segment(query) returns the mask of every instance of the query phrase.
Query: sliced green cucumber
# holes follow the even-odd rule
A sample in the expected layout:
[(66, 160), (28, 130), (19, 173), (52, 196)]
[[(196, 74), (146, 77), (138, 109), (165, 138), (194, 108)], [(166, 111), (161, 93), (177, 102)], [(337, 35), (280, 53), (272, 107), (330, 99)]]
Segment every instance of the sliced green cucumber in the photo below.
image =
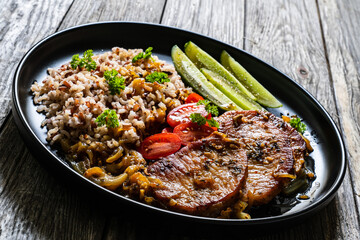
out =
[(246, 96), (242, 93), (231, 86), (223, 77), (216, 73), (205, 68), (201, 68), (200, 70), (211, 83), (223, 93), (236, 103), (240, 107), (245, 110), (261, 110), (262, 108), (261, 106), (251, 99)]
[(211, 101), (219, 107), (225, 110), (240, 110), (242, 109), (238, 106), (230, 99), (210, 83), (200, 71), (196, 67), (180, 48), (176, 44), (172, 49), (171, 54), (174, 65), (177, 71), (182, 77), (183, 80), (205, 98)]
[(233, 58), (224, 50), (221, 54), (220, 60), (222, 65), (234, 75), (242, 84), (244, 86), (256, 97), (256, 101), (262, 105), (266, 107), (276, 108), (282, 106), (282, 104), (265, 88), (244, 68)]
[(225, 79), (232, 87), (238, 89), (242, 92), (247, 96), (253, 100), (256, 100), (256, 97), (239, 82), (238, 80), (217, 61), (207, 53), (200, 48), (195, 44), (190, 41), (185, 44), (185, 53), (189, 58), (199, 69), (201, 68), (205, 68), (211, 71), (215, 72)]

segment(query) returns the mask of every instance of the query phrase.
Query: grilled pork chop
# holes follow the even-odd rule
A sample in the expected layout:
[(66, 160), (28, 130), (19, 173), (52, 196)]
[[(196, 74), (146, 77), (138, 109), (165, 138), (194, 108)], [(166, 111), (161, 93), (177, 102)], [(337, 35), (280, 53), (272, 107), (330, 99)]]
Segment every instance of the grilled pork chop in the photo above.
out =
[(266, 204), (278, 194), (286, 183), (300, 170), (304, 161), (304, 155), (306, 151), (306, 146), (304, 141), (295, 129), (294, 129), (281, 119), (268, 112), (258, 111), (228, 111), (216, 119), (220, 125), (218, 131), (224, 133), (229, 137), (239, 139), (244, 145), (248, 160), (248, 175), (245, 186), (242, 191), (243, 193), (243, 200), (248, 202), (250, 206)]
[(241, 143), (232, 139), (226, 138), (224, 134), (215, 132), (208, 137), (189, 144), (174, 154), (162, 158), (148, 167), (147, 171), (149, 175), (153, 176), (161, 180), (162, 184), (153, 188), (155, 198), (171, 209), (182, 212), (196, 215), (207, 216), (217, 216), (221, 210), (233, 203), (239, 195), (239, 192), (244, 185), (245, 180), (247, 173), (247, 159), (245, 151), (240, 147)]

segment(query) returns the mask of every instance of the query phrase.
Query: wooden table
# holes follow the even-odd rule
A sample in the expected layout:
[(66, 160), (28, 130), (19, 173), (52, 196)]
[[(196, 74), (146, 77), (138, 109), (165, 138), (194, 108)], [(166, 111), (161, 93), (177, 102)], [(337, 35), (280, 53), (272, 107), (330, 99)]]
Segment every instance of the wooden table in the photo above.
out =
[[(35, 0), (31, 1), (19, 0), (0, 0), (0, 157), (0, 239), (143, 239), (147, 238), (164, 239), (192, 239), (219, 238), (220, 234), (216, 236), (189, 234), (185, 231), (172, 231), (152, 222), (151, 218), (144, 219), (140, 216), (129, 219), (125, 215), (102, 209), (103, 203), (95, 203), (86, 199), (74, 189), (55, 178), (34, 159), (24, 144), (16, 128), (11, 112), (11, 86), (15, 69), (21, 58), (31, 46), (43, 38), (57, 31), (80, 24), (107, 20), (152, 22), (182, 28), (206, 35), (241, 48), (264, 60), (282, 71), (301, 84), (316, 97), (332, 116), (342, 133), (346, 144), (349, 164), (344, 181), (333, 201), (324, 209), (306, 221), (291, 228), (281, 229), (263, 234), (259, 230), (253, 239), (360, 239), (359, 223), (360, 187), (360, 152), (357, 147), (360, 143), (359, 128), (360, 108), (360, 46), (360, 0), (310, 0), (298, 1), (276, 0), (227, 1), (223, 0), (153, 0), (149, 1), (131, 0), (84, 1), (80, 0)], [(242, 232), (234, 228), (231, 234), (240, 239)]]

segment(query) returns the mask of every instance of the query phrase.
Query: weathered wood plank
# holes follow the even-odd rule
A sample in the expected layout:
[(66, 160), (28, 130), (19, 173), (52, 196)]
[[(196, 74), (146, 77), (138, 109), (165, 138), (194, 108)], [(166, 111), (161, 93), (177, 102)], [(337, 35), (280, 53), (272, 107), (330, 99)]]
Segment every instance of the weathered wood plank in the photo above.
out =
[(260, 58), (278, 68), (293, 79), (300, 83), (315, 96), (328, 111), (332, 113), (332, 117), (337, 119), (333, 95), (331, 87), (329, 83), (329, 76), (322, 42), (321, 33), (315, 1), (292, 2), (279, 0), (270, 4), (263, 1), (251, 1), (247, 2), (247, 10), (246, 14), (247, 22), (245, 31), (246, 35), (245, 49)]
[(238, 1), (234, 0), (228, 1), (223, 0), (219, 1), (214, 1), (186, 0), (180, 1), (172, 0), (168, 0), (161, 24), (169, 25), (196, 32), (237, 46), (242, 46), (243, 42), (244, 16), (244, 1)]
[(91, 203), (83, 204), (84, 201), (89, 202), (89, 200), (79, 197), (78, 193), (73, 190), (69, 190), (64, 184), (61, 184), (31, 156), (18, 133), (12, 116), (5, 124), (0, 136), (0, 183), (0, 239), (100, 239), (105, 224), (103, 214), (99, 211), (92, 211)]
[[(280, 0), (269, 3), (265, 1), (247, 1), (245, 38), (246, 37), (245, 49), (276, 67), (300, 83), (316, 97), (329, 112), (338, 123), (338, 116), (333, 92), (330, 80), (321, 33), (321, 29), (315, 1), (284, 1)], [(352, 239), (359, 238), (359, 232), (355, 229), (358, 225), (357, 216), (354, 211), (356, 206), (353, 200), (353, 194), (349, 175), (346, 175), (344, 182), (335, 199), (326, 209), (326, 210), (310, 219), (308, 223), (298, 227), (293, 231), (279, 234), (285, 239), (290, 236), (294, 239), (343, 239), (350, 235)]]
[[(348, 155), (350, 174), (355, 194), (354, 196), (357, 203), (353, 210), (358, 212), (358, 217), (360, 214), (360, 154), (359, 148), (360, 142), (360, 126), (359, 128), (360, 117), (360, 50), (358, 46), (360, 39), (360, 18), (359, 20), (360, 5), (360, 1), (338, 1), (334, 0), (326, 1), (321, 0), (319, 3), (319, 11), (321, 17), (327, 53), (333, 85), (337, 102), (337, 106), (342, 130), (348, 151)], [(349, 238), (353, 232), (357, 232), (359, 237), (359, 231), (360, 227), (357, 221), (357, 225), (350, 223), (351, 231), (344, 232)]]
[(149, 22), (158, 23), (160, 20), (165, 0), (143, 1), (139, 0), (133, 1), (129, 0), (117, 1), (89, 1), (75, 0), (75, 1), (65, 18), (60, 27), (62, 29), (77, 25), (94, 22), (103, 21), (128, 21)]
[(32, 1), (14, 0), (8, 1), (0, 1), (1, 6), (0, 11), (0, 72), (2, 73), (0, 79), (0, 127), (9, 111), (10, 107), (11, 98), (10, 94), (13, 77), (16, 66), (22, 57), (31, 46), (46, 36), (52, 34), (57, 28), (67, 10), (72, 2), (72, 0), (57, 1), (51, 0), (36, 0)]
[[(17, 131), (11, 118), (2, 129), (0, 137), (0, 150), (1, 154), (0, 161), (1, 169), (0, 180), (0, 239), (20, 239), (81, 238), (100, 238), (103, 227), (94, 215), (100, 215), (91, 213), (88, 206), (83, 206), (76, 195), (70, 192), (53, 179), (29, 154)], [(0, 82), (0, 124), (2, 124), (10, 107), (10, 94), (11, 84), (15, 67), (20, 59), (30, 47), (42, 38), (56, 31), (72, 1), (66, 0), (61, 2), (43, 0), (45, 1), (2, 1), (0, 13), (0, 69), (3, 73)], [(77, 226), (78, 222), (82, 222), (83, 226)]]

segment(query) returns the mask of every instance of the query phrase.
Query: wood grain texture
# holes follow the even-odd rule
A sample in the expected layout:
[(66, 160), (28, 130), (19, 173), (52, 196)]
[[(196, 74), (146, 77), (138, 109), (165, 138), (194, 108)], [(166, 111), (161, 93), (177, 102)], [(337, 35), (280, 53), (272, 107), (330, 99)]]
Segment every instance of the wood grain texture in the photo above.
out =
[[(360, 1), (336, 1), (332, 0), (326, 1), (321, 0), (319, 3), (319, 11), (321, 17), (328, 58), (337, 104), (342, 130), (348, 152), (349, 167), (351, 174), (355, 195), (354, 194), (357, 204), (354, 211), (357, 211), (359, 217), (360, 207), (360, 150), (359, 152), (360, 139), (360, 50), (358, 46), (360, 41)], [(351, 226), (355, 227), (358, 233), (360, 226)]]
[(315, 1), (292, 1), (280, 0), (270, 3), (261, 0), (259, 1), (248, 1), (246, 7), (246, 26), (245, 30), (246, 36), (245, 49), (255, 55), (279, 69), (306, 88), (312, 95), (316, 97), (327, 110), (332, 113), (332, 117), (337, 121), (337, 118), (331, 86), (329, 83), (329, 77), (322, 39), (320, 26)]
[[(280, 0), (269, 3), (265, 1), (248, 1), (246, 7), (245, 50), (249, 51), (282, 71), (298, 82), (314, 95), (326, 109), (337, 123), (339, 124), (336, 106), (325, 54), (316, 2), (314, 1), (284, 1)], [(323, 211), (309, 220), (308, 224), (297, 227), (295, 231), (292, 232), (291, 237), (295, 239), (344, 239), (344, 234), (351, 239), (358, 239), (359, 233), (356, 229), (359, 225), (357, 216), (354, 210), (356, 207), (353, 198), (350, 176), (346, 175), (345, 179), (334, 201), (327, 207), (327, 211)], [(287, 240), (289, 233), (283, 233), (282, 237)]]
[[(0, 182), (0, 239), (100, 239), (102, 234), (105, 222), (103, 221), (104, 217), (102, 211), (92, 211), (91, 201), (80, 197), (78, 192), (69, 189), (65, 184), (61, 184), (31, 156), (18, 133), (12, 117), (5, 124), (0, 137)], [(84, 204), (85, 200), (88, 204)]]
[(213, 1), (187, 0), (178, 1), (174, 0), (168, 0), (166, 6), (161, 23), (161, 24), (173, 26), (192, 31), (229, 43), (236, 46), (243, 46), (244, 17), (244, 1), (230, 0)]
[(114, 0), (110, 1), (91, 1), (75, 0), (74, 4), (73, 4), (61, 25), (59, 29), (64, 29), (73, 26), (88, 23), (102, 21), (130, 21), (147, 22), (158, 23), (160, 21), (165, 0), (154, 0), (150, 1), (134, 0), (124, 0), (118, 1)]
[(18, 0), (12, 0), (6, 1), (2, 0), (0, 3), (0, 70), (1, 74), (0, 80), (0, 127), (10, 109), (11, 95), (11, 87), (15, 69), (22, 56), (28, 51), (30, 47), (43, 38), (55, 32), (64, 15), (72, 2), (72, 0), (57, 1), (55, 0), (36, 0), (32, 1)]

